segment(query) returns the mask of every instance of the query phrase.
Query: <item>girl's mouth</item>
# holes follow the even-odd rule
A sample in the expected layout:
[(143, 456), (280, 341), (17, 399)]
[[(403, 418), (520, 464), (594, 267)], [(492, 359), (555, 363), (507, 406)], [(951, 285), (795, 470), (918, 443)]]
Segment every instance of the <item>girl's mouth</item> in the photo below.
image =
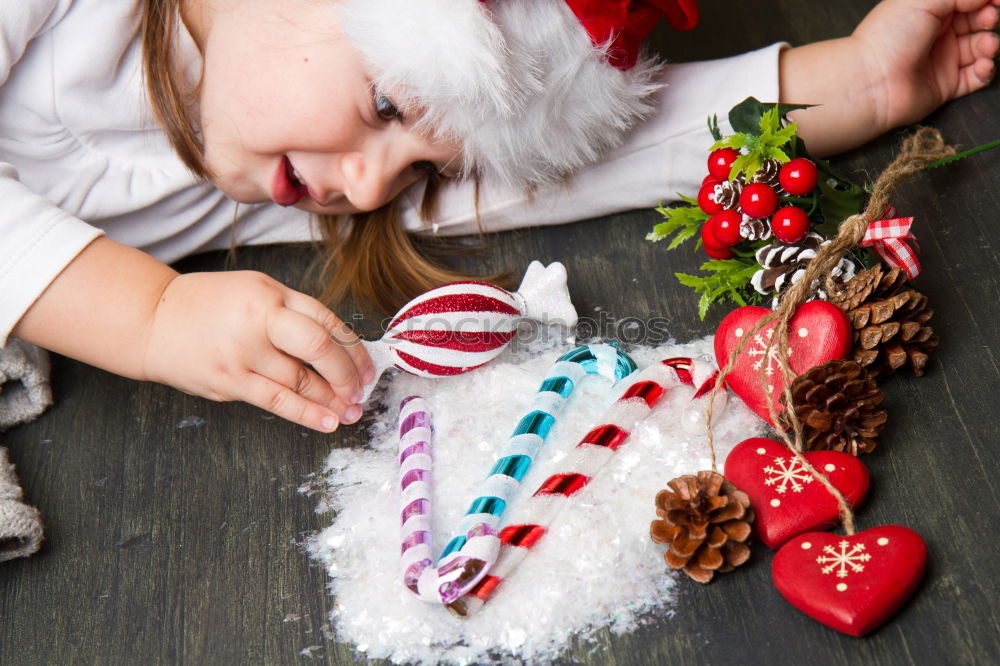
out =
[(293, 167), (287, 155), (282, 157), (272, 179), (272, 199), (281, 206), (291, 206), (297, 204), (300, 200), (309, 196), (309, 191), (307, 186)]

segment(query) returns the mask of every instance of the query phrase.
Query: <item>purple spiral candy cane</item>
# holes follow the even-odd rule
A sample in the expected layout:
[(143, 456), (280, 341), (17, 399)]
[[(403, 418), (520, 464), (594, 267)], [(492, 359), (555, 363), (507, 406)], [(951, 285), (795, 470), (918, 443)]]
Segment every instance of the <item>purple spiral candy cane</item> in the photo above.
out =
[(601, 344), (581, 346), (561, 356), (551, 369), (532, 402), (531, 411), (520, 419), (500, 458), (480, 487), (479, 496), (475, 499), (436, 565), (432, 557), (430, 482), (432, 429), (424, 401), (415, 395), (402, 401), (400, 411), (400, 486), (402, 494), (401, 529), (402, 544), (401, 555), (404, 584), (418, 597), (429, 602), (450, 605), (486, 575), (501, 545), (495, 527), (505, 508), (549, 432), (570, 393), (583, 377), (589, 374), (599, 374), (616, 381), (630, 374), (636, 368), (632, 359), (614, 345)]
[(401, 495), (401, 560), (404, 586), (419, 597), (417, 584), (422, 572), (433, 564), (431, 529), (431, 500), (432, 430), (430, 414), (427, 409), (425, 400), (419, 396), (409, 396), (401, 402), (399, 420), (399, 479)]

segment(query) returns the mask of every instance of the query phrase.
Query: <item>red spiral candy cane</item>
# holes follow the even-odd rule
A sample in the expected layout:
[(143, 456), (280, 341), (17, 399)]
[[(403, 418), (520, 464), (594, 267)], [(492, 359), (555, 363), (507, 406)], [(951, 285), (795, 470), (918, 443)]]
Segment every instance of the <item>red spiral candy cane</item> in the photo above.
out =
[(472, 591), (450, 607), (451, 611), (464, 615), (472, 615), (489, 599), (503, 579), (507, 578), (544, 535), (549, 527), (574, 496), (584, 488), (606, 465), (620, 447), (624, 445), (635, 426), (648, 416), (670, 387), (681, 383), (694, 385), (694, 364), (691, 359), (668, 359), (651, 366), (639, 373), (602, 417), (601, 423), (583, 437), (568, 460), (564, 471), (549, 476), (537, 489), (519, 515), (529, 518), (506, 526), (500, 531), (501, 551), (490, 573)]

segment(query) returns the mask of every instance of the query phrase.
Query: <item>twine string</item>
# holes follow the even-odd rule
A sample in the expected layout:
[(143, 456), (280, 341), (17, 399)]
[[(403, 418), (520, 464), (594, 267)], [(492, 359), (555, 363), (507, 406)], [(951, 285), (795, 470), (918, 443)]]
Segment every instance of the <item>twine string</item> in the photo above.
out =
[[(848, 218), (840, 225), (837, 236), (819, 249), (799, 280), (786, 291), (777, 309), (759, 320), (730, 353), (728, 360), (709, 396), (706, 424), (713, 471), (717, 471), (712, 426), (712, 416), (715, 396), (753, 336), (772, 322), (777, 322), (764, 350), (764, 358), (769, 358), (773, 348), (777, 349), (776, 358), (785, 380), (783, 393), (787, 419), (791, 425), (792, 435), (786, 429), (775, 427), (784, 443), (802, 467), (814, 476), (836, 498), (845, 532), (849, 535), (854, 534), (854, 516), (848, 502), (826, 477), (812, 466), (802, 454), (803, 442), (802, 424), (794, 410), (790, 386), (796, 375), (789, 365), (788, 331), (791, 319), (799, 306), (808, 299), (818, 281), (827, 279), (849, 250), (859, 246), (871, 222), (881, 217), (889, 206), (889, 198), (899, 184), (931, 163), (955, 154), (954, 148), (946, 145), (940, 133), (932, 128), (920, 128), (917, 132), (903, 140), (899, 154), (876, 180), (864, 211)], [(778, 424), (778, 410), (765, 374), (765, 364), (761, 364), (759, 379), (764, 391), (771, 423)]]
[(706, 414), (707, 435), (711, 462), (711, 470), (717, 473), (717, 458), (714, 443), (714, 434), (712, 424), (716, 394), (725, 384), (725, 379), (733, 369), (739, 357), (745, 349), (754, 335), (777, 317), (777, 312), (771, 312), (760, 319), (740, 340), (731, 353), (724, 368), (720, 369), (719, 375), (708, 397), (708, 406)]

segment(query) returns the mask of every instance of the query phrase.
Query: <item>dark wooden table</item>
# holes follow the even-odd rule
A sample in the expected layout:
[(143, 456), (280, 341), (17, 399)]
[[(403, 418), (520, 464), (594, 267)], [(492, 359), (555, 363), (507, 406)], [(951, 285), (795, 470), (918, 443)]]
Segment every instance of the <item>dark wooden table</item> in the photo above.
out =
[[(334, 447), (360, 446), (366, 437), (363, 426), (324, 436), (281, 421), (243, 404), (213, 404), (167, 388), (125, 380), (59, 357), (53, 370), (56, 404), (45, 416), (3, 434), (30, 501), (42, 508), (47, 540), (37, 556), (0, 565), (0, 663), (288, 663), (308, 661), (299, 651), (320, 644), (313, 658), (346, 665), (358, 659), (352, 647), (323, 636), (332, 600), (325, 590), (326, 574), (300, 551), (302, 538), (330, 523), (330, 517), (315, 514), (317, 499), (297, 492)], [(1000, 380), (993, 346), (1000, 344), (998, 234), (1000, 230), (1000, 150), (919, 176), (894, 198), (899, 209), (917, 215), (925, 273), (918, 283), (936, 309), (933, 325), (944, 341), (924, 379), (903, 374), (884, 384), (892, 422), (875, 453), (866, 458), (874, 479), (873, 492), (859, 518), (860, 527), (899, 522), (920, 531), (930, 547), (930, 571), (916, 596), (891, 623), (867, 639), (853, 639), (822, 627), (789, 606), (770, 585), (771, 553), (760, 547), (744, 571), (706, 586), (681, 585), (679, 613), (625, 637), (602, 636), (603, 651), (584, 648), (565, 658), (591, 664), (728, 663), (1000, 663), (998, 512), (997, 414)], [(530, 258), (563, 261), (569, 268), (572, 295), (581, 312), (602, 304), (614, 317), (667, 317), (670, 334), (681, 341), (713, 332), (723, 310), (699, 322), (692, 293), (676, 284), (672, 272), (695, 270), (701, 255), (667, 251), (642, 239), (658, 216), (646, 209), (570, 225), (502, 234), (476, 261), (483, 267), (519, 269)], [(872, 3), (864, 0), (703, 1), (704, 18), (696, 34), (679, 36), (664, 30), (665, 52), (678, 61), (727, 55), (782, 39), (799, 43), (846, 34)], [(956, 145), (967, 148), (1000, 136), (1000, 86), (948, 106), (926, 120)], [(275, 247), (240, 251), (236, 266), (261, 270), (295, 286), (311, 254), (305, 248)], [(890, 136), (834, 161), (843, 173), (862, 181), (889, 162), (899, 136)], [(217, 253), (183, 263), (184, 270), (223, 269), (226, 257)]]

